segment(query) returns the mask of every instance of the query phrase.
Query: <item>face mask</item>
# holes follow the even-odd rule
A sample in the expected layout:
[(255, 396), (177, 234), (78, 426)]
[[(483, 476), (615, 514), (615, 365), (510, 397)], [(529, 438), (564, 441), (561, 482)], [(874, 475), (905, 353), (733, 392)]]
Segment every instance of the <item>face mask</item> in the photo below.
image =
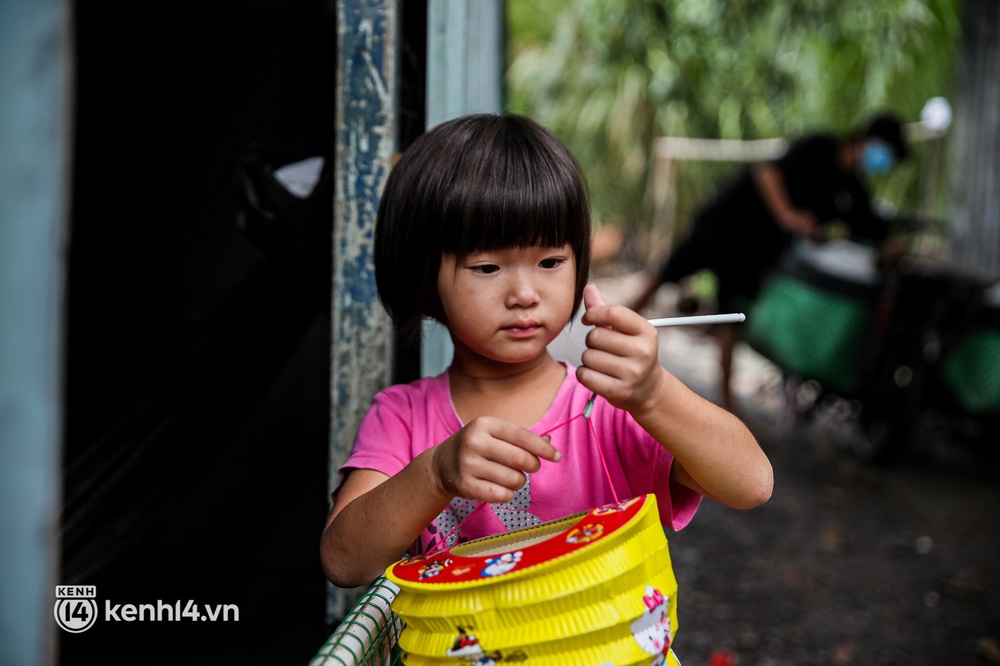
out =
[(890, 147), (885, 143), (879, 140), (867, 141), (862, 150), (861, 157), (861, 167), (867, 174), (877, 176), (886, 174), (891, 170), (895, 163), (895, 157)]

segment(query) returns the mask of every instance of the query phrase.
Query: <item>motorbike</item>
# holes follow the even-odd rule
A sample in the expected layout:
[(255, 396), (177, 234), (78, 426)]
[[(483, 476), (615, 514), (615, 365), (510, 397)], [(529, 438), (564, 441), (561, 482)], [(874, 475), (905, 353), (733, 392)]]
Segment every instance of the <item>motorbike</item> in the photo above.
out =
[(850, 402), (858, 427), (851, 445), (856, 455), (869, 463), (896, 464), (909, 452), (918, 430), (929, 418), (971, 444), (989, 451), (1000, 443), (1000, 283), (992, 285), (943, 260), (906, 256), (887, 265), (881, 265), (875, 249), (847, 239), (822, 242), (804, 241), (793, 246), (765, 284), (749, 316), (746, 342), (778, 367), (788, 385), (811, 387), (811, 397), (798, 411), (796, 418), (808, 418), (815, 406), (831, 399)]

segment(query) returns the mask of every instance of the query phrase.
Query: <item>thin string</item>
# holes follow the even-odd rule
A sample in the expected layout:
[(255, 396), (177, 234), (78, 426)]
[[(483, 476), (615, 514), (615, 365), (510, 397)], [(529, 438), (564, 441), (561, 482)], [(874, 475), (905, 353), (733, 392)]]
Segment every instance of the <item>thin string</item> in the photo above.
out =
[[(465, 525), (480, 509), (489, 503), (481, 501), (472, 511), (451, 530), (446, 535), (433, 538), (428, 547), (427, 556), (433, 555), (446, 547), (448, 539)], [(554, 426), (540, 435), (545, 436), (560, 428), (568, 425), (577, 419), (586, 418), (594, 443), (598, 442), (598, 436), (589, 413), (585, 412), (576, 415)], [(604, 473), (615, 502), (620, 503), (605, 458), (602, 447), (598, 444), (597, 448)]]
[[(611, 475), (604, 456), (602, 447), (598, 444), (597, 448), (602, 466), (615, 503), (620, 503)], [(598, 442), (598, 436), (592, 419), (587, 419), (590, 430), (595, 442)]]

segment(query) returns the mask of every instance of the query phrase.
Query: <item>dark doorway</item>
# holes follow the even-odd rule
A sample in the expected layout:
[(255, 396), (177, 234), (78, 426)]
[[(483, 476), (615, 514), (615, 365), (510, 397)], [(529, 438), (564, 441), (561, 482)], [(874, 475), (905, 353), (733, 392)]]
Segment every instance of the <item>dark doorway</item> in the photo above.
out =
[[(234, 180), (236, 158), (250, 146), (275, 167), (312, 156), (332, 157), (337, 36), (333, 3), (319, 0), (156, 1), (75, 3), (76, 99), (70, 250), (61, 584), (96, 585), (100, 621), (83, 634), (60, 633), (61, 663), (244, 664), (306, 663), (325, 638), (325, 581), (318, 562), (318, 539), (327, 508), (329, 377), (329, 242), (332, 194), (319, 194), (299, 216), (309, 220), (296, 243), (276, 248), (249, 236), (236, 225), (242, 202)], [(189, 607), (194, 611), (229, 605), (239, 609), (239, 622), (197, 621), (191, 615), (130, 622), (107, 620), (106, 605), (140, 605)]]

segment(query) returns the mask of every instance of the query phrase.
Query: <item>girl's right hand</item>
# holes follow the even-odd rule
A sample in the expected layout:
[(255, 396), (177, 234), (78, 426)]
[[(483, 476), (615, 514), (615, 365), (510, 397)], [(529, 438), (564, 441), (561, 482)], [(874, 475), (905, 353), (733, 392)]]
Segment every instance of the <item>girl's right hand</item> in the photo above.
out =
[(433, 449), (432, 468), (436, 482), (442, 494), (493, 503), (505, 503), (512, 500), (515, 492), (525, 485), (527, 473), (538, 471), (542, 459), (557, 463), (562, 455), (549, 441), (548, 437), (538, 435), (516, 424), (495, 417), (478, 417)]

